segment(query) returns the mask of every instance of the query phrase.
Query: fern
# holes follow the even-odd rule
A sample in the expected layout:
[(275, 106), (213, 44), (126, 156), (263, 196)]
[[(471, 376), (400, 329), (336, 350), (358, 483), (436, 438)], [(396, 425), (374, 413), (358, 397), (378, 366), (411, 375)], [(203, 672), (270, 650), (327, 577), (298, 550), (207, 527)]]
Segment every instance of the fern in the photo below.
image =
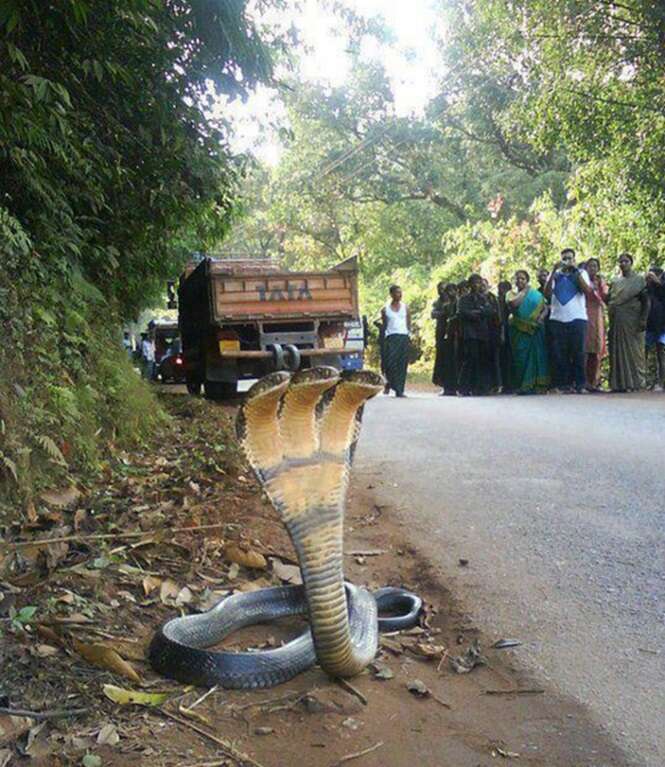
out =
[(18, 485), (18, 476), (17, 467), (14, 461), (7, 456), (0, 452), (0, 460), (5, 468), (10, 472), (14, 479)]
[(62, 466), (67, 466), (64, 456), (52, 438), (46, 435), (38, 435), (34, 438), (37, 443), (48, 455), (51, 460)]

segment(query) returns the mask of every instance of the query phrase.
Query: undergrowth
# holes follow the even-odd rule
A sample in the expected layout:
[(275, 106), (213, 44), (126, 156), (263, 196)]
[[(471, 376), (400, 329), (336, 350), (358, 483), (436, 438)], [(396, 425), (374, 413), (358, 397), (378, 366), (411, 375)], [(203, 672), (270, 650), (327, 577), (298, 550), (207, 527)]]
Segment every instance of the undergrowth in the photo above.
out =
[(165, 416), (150, 389), (134, 369), (120, 342), (121, 319), (95, 288), (78, 273), (69, 269), (58, 270), (46, 265), (36, 252), (3, 251), (6, 267), (0, 274), (0, 319), (4, 339), (0, 347), (0, 520), (18, 506), (28, 513), (39, 492), (49, 487), (84, 481), (101, 470), (109, 451), (142, 442)]

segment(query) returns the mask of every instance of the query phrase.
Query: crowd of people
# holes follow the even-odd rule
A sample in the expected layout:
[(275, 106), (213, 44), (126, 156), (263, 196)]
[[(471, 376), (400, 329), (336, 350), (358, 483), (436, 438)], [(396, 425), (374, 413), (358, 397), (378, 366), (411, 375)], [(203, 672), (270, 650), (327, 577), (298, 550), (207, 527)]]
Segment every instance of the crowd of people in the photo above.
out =
[[(577, 265), (575, 251), (567, 247), (552, 270), (541, 268), (536, 275), (538, 287), (532, 287), (530, 273), (520, 268), (511, 281), (500, 281), (494, 294), (485, 278), (476, 273), (458, 283), (440, 283), (430, 316), (436, 321), (436, 354), (432, 381), (448, 396), (462, 395), (559, 393), (584, 394), (602, 391), (603, 360), (609, 355), (609, 390), (616, 392), (639, 391), (647, 386), (647, 355), (654, 353), (656, 374), (652, 389), (665, 390), (665, 275), (660, 267), (651, 266), (646, 275), (635, 272), (631, 255), (625, 252), (618, 257), (619, 275), (607, 281), (602, 275), (599, 259), (593, 258)], [(399, 286), (393, 285), (379, 322), (383, 372), (387, 380), (386, 391), (404, 397), (411, 318)]]

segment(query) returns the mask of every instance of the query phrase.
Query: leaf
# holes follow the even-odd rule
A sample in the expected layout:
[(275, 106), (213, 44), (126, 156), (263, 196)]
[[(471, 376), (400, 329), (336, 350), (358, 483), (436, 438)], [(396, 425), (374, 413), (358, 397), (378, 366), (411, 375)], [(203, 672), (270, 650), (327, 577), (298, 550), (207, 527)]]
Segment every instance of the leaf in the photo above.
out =
[(444, 646), (423, 642), (417, 642), (416, 644), (406, 646), (408, 650), (421, 657), (429, 659), (441, 658), (446, 649)]
[(245, 549), (236, 544), (230, 544), (225, 547), (223, 554), (226, 560), (251, 569), (267, 569), (267, 562), (265, 558), (262, 554), (251, 549)]
[(299, 567), (287, 564), (276, 558), (271, 558), (272, 568), (272, 572), (281, 580), (290, 584), (297, 585), (302, 584), (302, 575)]
[(9, 470), (13, 477), (14, 481), (18, 483), (18, 475), (16, 463), (11, 459), (3, 454), (0, 454), (0, 458), (5, 468)]
[(178, 593), (175, 600), (175, 605), (180, 606), (191, 603), (193, 599), (193, 595), (190, 589), (186, 585)]
[(120, 737), (114, 724), (108, 723), (100, 729), (97, 738), (97, 745), (115, 745), (120, 741)]
[(82, 758), (82, 763), (83, 767), (102, 767), (102, 759), (98, 755), (92, 754), (87, 754)]
[(103, 685), (103, 692), (107, 698), (120, 705), (131, 705), (158, 706), (165, 702), (173, 694), (169, 692), (161, 692), (149, 693), (129, 690), (108, 684)]
[[(41, 500), (48, 505), (64, 508), (74, 504), (81, 497), (81, 493), (73, 484), (67, 488), (61, 490), (47, 491), (43, 492), (40, 496)], [(64, 461), (62, 454), (58, 449), (58, 452)]]
[(28, 731), (34, 725), (34, 720), (24, 717), (13, 716), (2, 714), (0, 717), (0, 746), (6, 745), (12, 742)]
[(35, 614), (37, 610), (37, 606), (25, 606), (18, 611), (13, 619), (13, 620), (17, 621), (22, 624), (29, 623)]
[(62, 466), (68, 466), (62, 453), (52, 438), (47, 435), (38, 435), (34, 438), (37, 443), (48, 455), (54, 462)]
[(127, 660), (144, 661), (146, 658), (146, 646), (139, 642), (133, 642), (118, 638), (116, 639), (99, 641), (99, 644), (114, 650), (123, 658)]
[(138, 684), (141, 682), (141, 678), (134, 668), (126, 661), (113, 649), (109, 647), (98, 643), (90, 645), (82, 642), (74, 638), (72, 641), (75, 651), (93, 665), (108, 670), (125, 677)]
[(142, 580), (142, 584), (144, 592), (146, 596), (148, 595), (157, 588), (161, 586), (162, 582), (160, 578), (150, 575), (148, 575)]
[(176, 599), (180, 592), (180, 588), (172, 579), (166, 579), (161, 583), (160, 590), (160, 599), (165, 604), (172, 604)]
[(38, 656), (42, 658), (46, 658), (51, 657), (59, 653), (59, 649), (51, 645), (41, 643), (35, 646), (35, 652)]

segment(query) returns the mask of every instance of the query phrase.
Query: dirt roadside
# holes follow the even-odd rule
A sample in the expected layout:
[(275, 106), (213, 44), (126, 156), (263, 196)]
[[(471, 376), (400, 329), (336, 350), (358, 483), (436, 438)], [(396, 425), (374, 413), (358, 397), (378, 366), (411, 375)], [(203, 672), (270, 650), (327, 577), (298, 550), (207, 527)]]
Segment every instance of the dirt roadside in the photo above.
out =
[[(592, 723), (584, 710), (530, 680), (519, 667), (519, 651), (491, 649), (498, 637), (480, 635), (443, 584), (445, 579), (413, 547), (395, 509), (376, 506), (371, 481), (361, 475), (354, 478), (347, 517), (345, 568), (349, 580), (369, 586), (403, 585), (423, 595), (429, 608), (421, 629), (384, 638), (376, 666), (344, 686), (315, 669), (276, 689), (252, 693), (215, 690), (198, 703), (205, 690), (189, 690), (155, 676), (143, 659), (145, 646), (161, 621), (177, 613), (204, 610), (229, 589), (251, 589), (275, 584), (292, 574), (288, 566), (293, 553), (285, 531), (234, 449), (230, 429), (235, 409), (180, 397), (168, 399), (175, 425), (145, 449), (117, 456), (105, 484), (63, 505), (44, 503), (32, 527), (6, 531), (4, 540), (81, 535), (77, 540), (0, 549), (0, 615), (3, 619), (1, 706), (33, 710), (86, 708), (82, 715), (42, 722), (0, 714), (0, 764), (63, 765), (230, 765), (324, 767), (349, 763), (372, 767), (487, 767), (501, 763), (527, 764), (536, 767), (622, 767), (630, 762)], [(228, 640), (231, 647), (274, 645), (294, 632), (294, 624), (248, 628)], [(117, 704), (104, 695), (105, 684), (149, 693), (168, 692), (168, 699), (156, 707)], [(487, 662), (462, 675), (454, 671), (449, 658), (463, 655), (476, 640)], [(262, 555), (251, 568), (237, 563), (238, 551)], [(415, 696), (407, 687), (418, 679), (427, 695)], [(173, 533), (174, 529), (210, 525), (220, 528)], [(16, 620), (26, 606), (37, 608), (24, 620)]]

